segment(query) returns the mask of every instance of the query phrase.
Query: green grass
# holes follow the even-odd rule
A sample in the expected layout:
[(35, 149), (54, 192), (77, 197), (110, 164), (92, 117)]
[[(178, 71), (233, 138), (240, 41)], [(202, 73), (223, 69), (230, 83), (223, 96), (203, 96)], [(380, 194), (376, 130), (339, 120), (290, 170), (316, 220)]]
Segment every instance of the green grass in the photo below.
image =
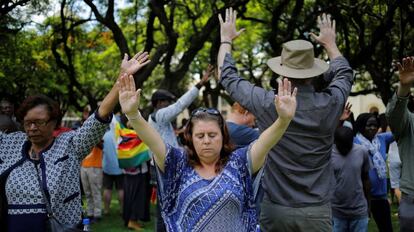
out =
[[(111, 205), (111, 210), (110, 215), (103, 217), (101, 221), (92, 225), (92, 231), (117, 232), (130, 232), (133, 230), (128, 230), (124, 225), (124, 223), (120, 215), (120, 207), (115, 193), (112, 198)], [(151, 204), (151, 221), (144, 224), (144, 228), (143, 232), (150, 232), (155, 231), (155, 206)], [(392, 204), (392, 219), (393, 227), (394, 231), (399, 231), (399, 223), (397, 215), (398, 208), (396, 204)], [(378, 230), (374, 220), (370, 218), (369, 222), (368, 229), (369, 232), (377, 232)]]
[[(102, 219), (98, 222), (92, 225), (92, 231), (101, 232), (101, 231), (108, 232), (129, 232), (133, 231), (124, 226), (124, 222), (121, 216), (120, 206), (118, 202), (116, 194), (113, 194), (110, 207), (110, 215), (104, 215)], [(155, 231), (155, 206), (151, 204), (151, 210), (150, 208), (151, 214), (151, 221), (145, 223), (142, 232), (150, 232)]]
[[(397, 204), (393, 203), (391, 206), (391, 208), (392, 214), (391, 212), (392, 217), (392, 219), (391, 217), (393, 227), (393, 231), (398, 232), (396, 231), (400, 231), (399, 226), (399, 222), (397, 214), (398, 210), (398, 208)], [(371, 232), (377, 232), (378, 230), (375, 222), (373, 218), (370, 218), (369, 220), (368, 231)]]

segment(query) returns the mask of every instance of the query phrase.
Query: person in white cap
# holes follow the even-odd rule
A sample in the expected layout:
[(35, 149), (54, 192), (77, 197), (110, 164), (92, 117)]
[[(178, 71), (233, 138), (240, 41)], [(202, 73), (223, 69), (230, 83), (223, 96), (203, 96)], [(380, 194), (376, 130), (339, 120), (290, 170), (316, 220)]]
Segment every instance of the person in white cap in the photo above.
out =
[[(295, 40), (284, 43), (281, 56), (270, 59), (267, 63), (271, 70), (283, 77), (287, 77), (298, 90), (296, 113), (289, 127), (277, 145), (272, 148), (266, 161), (262, 183), (264, 194), (261, 206), (260, 223), (262, 231), (332, 231), (330, 199), (330, 183), (332, 175), (332, 170), (329, 164), (333, 141), (333, 136), (353, 82), (353, 71), (346, 60), (340, 52), (336, 44), (335, 20), (331, 20), (329, 15), (324, 14), (318, 18), (319, 35), (311, 34), (314, 39), (325, 48), (330, 60), (329, 66), (324, 60), (314, 58), (314, 49), (312, 43), (302, 40)], [(263, 132), (278, 116), (275, 110), (273, 89), (269, 91), (256, 86), (240, 77), (231, 54), (233, 40), (239, 36), (244, 29), (237, 31), (236, 26), (236, 17), (237, 13), (230, 8), (226, 10), (225, 20), (219, 15), (221, 38), (221, 43), (218, 55), (218, 62), (220, 83), (232, 98), (256, 116), (258, 129)], [(325, 73), (330, 82), (329, 86), (320, 92), (316, 92), (311, 83), (313, 78)]]

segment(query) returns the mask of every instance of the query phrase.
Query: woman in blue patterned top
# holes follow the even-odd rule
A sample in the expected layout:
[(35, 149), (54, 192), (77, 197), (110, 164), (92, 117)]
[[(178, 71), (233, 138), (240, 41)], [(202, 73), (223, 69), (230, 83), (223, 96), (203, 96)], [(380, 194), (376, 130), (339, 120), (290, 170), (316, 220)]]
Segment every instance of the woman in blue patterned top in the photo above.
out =
[(262, 133), (258, 139), (249, 146), (233, 151), (224, 119), (218, 111), (214, 109), (199, 108), (192, 113), (186, 128), (185, 136), (187, 148), (183, 149), (170, 146), (167, 141), (163, 141), (157, 131), (152, 128), (142, 117), (138, 109), (140, 94), (140, 90), (136, 91), (132, 76), (122, 77), (119, 83), (119, 97), (123, 112), (127, 115), (131, 124), (141, 138), (152, 150), (159, 174), (160, 202), (163, 218), (168, 231), (254, 231), (257, 224), (252, 185), (252, 175), (258, 171), (263, 164), (269, 150), (279, 141), (294, 115), (296, 107), (296, 88), (292, 92), (290, 83), (286, 78), (283, 82), (279, 81), (278, 95), (275, 96), (275, 105), (279, 117), (271, 126)]
[[(18, 117), (21, 121), (25, 131), (6, 134), (0, 133), (0, 157), (1, 203), (0, 231), (18, 232), (23, 231), (42, 232), (47, 231), (47, 219), (46, 202), (50, 203), (51, 209), (56, 219), (61, 223), (74, 228), (81, 221), (81, 202), (79, 178), (80, 166), (81, 161), (102, 138), (111, 120), (113, 108), (118, 103), (118, 89), (116, 84), (103, 100), (99, 108), (85, 121), (81, 127), (75, 130), (61, 134), (55, 138), (53, 132), (58, 123), (60, 115), (59, 105), (51, 99), (43, 95), (30, 96), (22, 103), (18, 112)], [(133, 74), (148, 62), (148, 54), (140, 52), (129, 61), (127, 55), (122, 62), (120, 76), (124, 75)], [(46, 201), (41, 190), (45, 193)]]

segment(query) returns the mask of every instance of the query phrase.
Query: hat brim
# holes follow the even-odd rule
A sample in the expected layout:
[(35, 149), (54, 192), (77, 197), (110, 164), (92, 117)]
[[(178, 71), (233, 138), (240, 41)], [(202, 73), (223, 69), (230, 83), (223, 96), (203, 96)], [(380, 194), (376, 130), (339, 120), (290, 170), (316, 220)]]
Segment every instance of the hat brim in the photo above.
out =
[(328, 70), (329, 66), (326, 62), (320, 59), (316, 58), (314, 59), (314, 63), (313, 67), (306, 69), (294, 69), (281, 64), (281, 56), (280, 56), (269, 59), (267, 62), (268, 67), (269, 66), (272, 71), (282, 76), (297, 79), (304, 79), (314, 77), (322, 74)]

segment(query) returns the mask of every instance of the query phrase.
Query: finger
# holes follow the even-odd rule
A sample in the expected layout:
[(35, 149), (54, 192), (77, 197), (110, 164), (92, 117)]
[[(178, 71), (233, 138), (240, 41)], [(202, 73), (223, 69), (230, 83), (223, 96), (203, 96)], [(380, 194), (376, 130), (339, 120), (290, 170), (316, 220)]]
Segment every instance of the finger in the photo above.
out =
[(221, 26), (223, 24), (223, 20), (221, 15), (219, 12), (218, 16), (220, 24)]
[(403, 68), (400, 62), (397, 62), (396, 65), (398, 69), (399, 72), (402, 72), (403, 70)]
[(141, 66), (144, 66), (151, 62), (151, 60), (146, 60), (145, 62), (141, 63)]
[(275, 100), (274, 101), (276, 106), (279, 106), (280, 100), (279, 96), (277, 95), (275, 95)]
[(135, 81), (132, 75), (129, 76), (129, 81), (130, 91), (135, 91), (136, 89), (135, 85)]
[(334, 19), (332, 22), (332, 29), (335, 33), (336, 29), (336, 22)]
[(317, 40), (317, 35), (316, 35), (312, 32), (308, 33), (310, 34), (311, 38), (315, 40), (316, 42)]
[(327, 24), (331, 27), (332, 26), (331, 23), (331, 15), (329, 14), (326, 15), (326, 20)]
[(247, 29), (243, 28), (241, 29), (237, 32), (237, 37)]
[(236, 21), (237, 16), (237, 12), (235, 9), (233, 13), (232, 23), (235, 23)]
[(295, 87), (292, 94), (293, 97), (296, 97), (297, 93), (297, 88)]
[(288, 89), (286, 90), (289, 92), (287, 92), (290, 97), (292, 93), (291, 91), (291, 88), (292, 86), (290, 81), (288, 79), (287, 81), (288, 85)]
[(138, 89), (136, 92), (136, 98), (138, 102), (138, 104), (139, 104), (141, 93), (141, 89)]
[(137, 59), (142, 53), (142, 51), (141, 51), (137, 53), (133, 56), (132, 60), (133, 59)]
[(226, 8), (225, 18), (225, 22), (227, 22), (229, 18), (229, 10), (230, 9)]
[(289, 90), (288, 92), (289, 88), (289, 84), (290, 84), (287, 78), (285, 78), (284, 81), (284, 96), (289, 96), (290, 94)]
[(327, 13), (323, 13), (322, 16), (322, 24), (325, 25), (327, 21), (326, 14)]
[(404, 57), (404, 64), (405, 68), (409, 68), (410, 65), (411, 67), (411, 61), (410, 57), (406, 57), (405, 59)]
[(120, 79), (119, 81), (120, 83), (120, 89), (123, 93), (126, 89), (124, 88), (126, 88), (125, 81), (127, 75), (125, 74), (123, 74)]
[(403, 62), (402, 65), (404, 69), (406, 69), (408, 65), (408, 59), (407, 58), (403, 58)]
[(126, 61), (128, 60), (128, 54), (126, 53), (125, 52), (123, 60)]
[(319, 28), (322, 23), (321, 17), (320, 14), (317, 18), (317, 24)]
[(124, 87), (123, 88), (124, 91), (128, 91), (130, 90), (129, 79), (130, 78), (129, 75), (125, 77), (122, 83)]
[(278, 86), (278, 90), (277, 95), (279, 95), (283, 94), (283, 85), (281, 80), (279, 79), (277, 80)]
[(234, 8), (230, 7), (229, 12), (229, 22), (232, 22), (233, 14), (233, 9)]
[(142, 62), (146, 59), (147, 59), (149, 55), (148, 54), (147, 52), (142, 52), (142, 51), (137, 54), (139, 54), (136, 58), (136, 60)]

